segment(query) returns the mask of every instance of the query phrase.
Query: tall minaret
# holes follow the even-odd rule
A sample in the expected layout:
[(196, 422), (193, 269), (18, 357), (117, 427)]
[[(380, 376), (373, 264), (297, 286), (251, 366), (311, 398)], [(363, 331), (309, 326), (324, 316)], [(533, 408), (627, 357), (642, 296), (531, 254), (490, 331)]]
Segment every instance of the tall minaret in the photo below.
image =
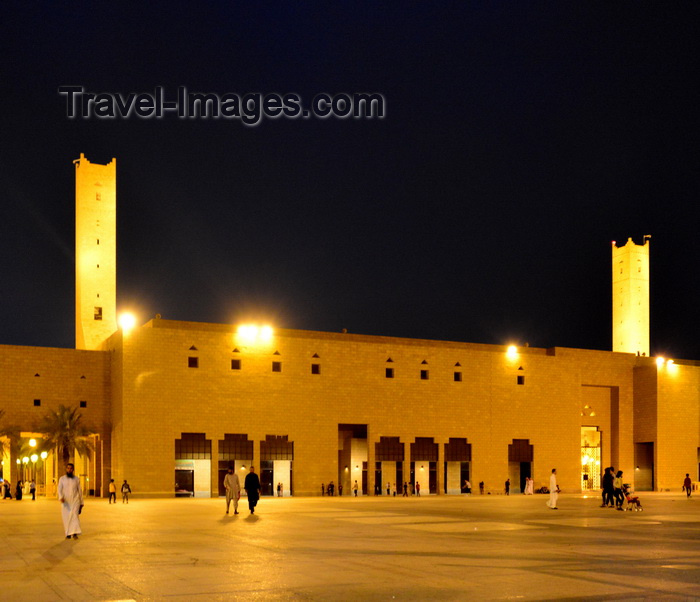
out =
[(106, 165), (92, 164), (81, 153), (80, 158), (74, 161), (76, 168), (76, 313), (76, 349), (99, 349), (102, 342), (117, 330), (116, 315), (116, 158)]
[(636, 245), (630, 237), (626, 244), (619, 248), (613, 240), (612, 247), (613, 320), (613, 351), (632, 353), (649, 356), (650, 350), (649, 272), (649, 240), (651, 236), (645, 235), (643, 245)]

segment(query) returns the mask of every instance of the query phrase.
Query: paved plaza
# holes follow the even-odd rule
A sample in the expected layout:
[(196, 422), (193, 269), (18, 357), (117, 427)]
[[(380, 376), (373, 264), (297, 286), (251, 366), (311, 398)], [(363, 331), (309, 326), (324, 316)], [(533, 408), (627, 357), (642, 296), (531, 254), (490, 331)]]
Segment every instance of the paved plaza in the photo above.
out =
[(700, 598), (700, 497), (688, 500), (680, 494), (643, 493), (644, 512), (623, 512), (600, 508), (599, 496), (561, 495), (557, 512), (545, 507), (546, 496), (474, 496), (403, 498), (263, 498), (252, 517), (243, 499), (238, 516), (224, 514), (225, 501), (217, 499), (132, 500), (129, 505), (108, 505), (106, 500), (87, 499), (82, 519), (83, 534), (78, 541), (64, 539), (57, 500), (0, 501), (1, 546), (0, 593), (3, 600), (217, 600), (240, 599), (277, 600), (554, 600), (613, 600), (646, 599), (683, 600)]

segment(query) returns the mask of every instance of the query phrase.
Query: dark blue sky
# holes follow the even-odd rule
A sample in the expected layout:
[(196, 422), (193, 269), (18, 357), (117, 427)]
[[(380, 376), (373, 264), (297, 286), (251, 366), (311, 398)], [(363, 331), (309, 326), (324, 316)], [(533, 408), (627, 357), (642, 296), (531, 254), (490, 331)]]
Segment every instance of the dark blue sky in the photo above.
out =
[[(82, 151), (93, 163), (118, 159), (118, 304), (140, 309), (143, 321), (160, 312), (164, 318), (219, 322), (256, 318), (282, 327), (493, 343), (528, 342), (532, 345), (610, 349), (610, 241), (652, 234), (652, 350), (673, 357), (700, 359), (696, 320), (700, 294), (698, 72), (700, 13), (696, 3), (433, 3), (239, 6), (229, 1), (194, 7), (190, 2), (88, 9), (76, 4), (38, 8), (4, 4), (0, 32), (0, 257), (0, 343), (69, 347), (73, 345), (74, 260), (74, 175), (72, 162)], [(93, 92), (149, 92), (160, 84), (172, 96), (178, 86), (212, 93), (298, 93), (306, 102), (319, 92), (379, 92), (387, 97), (385, 120), (269, 120), (250, 128), (234, 120), (68, 119), (60, 85), (81, 85)]]

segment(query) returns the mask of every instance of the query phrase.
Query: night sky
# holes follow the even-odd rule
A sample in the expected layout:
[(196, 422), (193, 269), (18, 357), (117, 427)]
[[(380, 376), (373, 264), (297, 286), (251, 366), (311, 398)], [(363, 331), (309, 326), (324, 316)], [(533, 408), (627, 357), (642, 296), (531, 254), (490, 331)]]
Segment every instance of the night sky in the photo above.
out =
[[(168, 319), (223, 323), (256, 320), (279, 327), (486, 343), (611, 349), (611, 241), (651, 234), (652, 353), (699, 360), (700, 246), (699, 3), (569, 2), (328, 3), (113, 3), (106, 9), (90, 9), (79, 3), (3, 4), (0, 20), (0, 344), (74, 346), (74, 161), (82, 151), (91, 162), (106, 163), (117, 157), (118, 235), (118, 308), (137, 310), (142, 323), (159, 313)], [(58, 86), (79, 85), (92, 92), (151, 93), (159, 85), (173, 98), (179, 86), (210, 93), (297, 93), (307, 105), (317, 93), (378, 92), (387, 98), (385, 119), (269, 119), (252, 128), (232, 119), (69, 119)]]

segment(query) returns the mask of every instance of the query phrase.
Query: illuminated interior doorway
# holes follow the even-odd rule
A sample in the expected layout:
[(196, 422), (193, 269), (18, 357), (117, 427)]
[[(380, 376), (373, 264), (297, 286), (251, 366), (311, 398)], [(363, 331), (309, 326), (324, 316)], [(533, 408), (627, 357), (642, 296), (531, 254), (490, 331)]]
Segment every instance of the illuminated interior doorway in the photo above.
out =
[(601, 486), (600, 477), (602, 451), (601, 450), (601, 433), (596, 426), (581, 426), (581, 491), (599, 490)]

